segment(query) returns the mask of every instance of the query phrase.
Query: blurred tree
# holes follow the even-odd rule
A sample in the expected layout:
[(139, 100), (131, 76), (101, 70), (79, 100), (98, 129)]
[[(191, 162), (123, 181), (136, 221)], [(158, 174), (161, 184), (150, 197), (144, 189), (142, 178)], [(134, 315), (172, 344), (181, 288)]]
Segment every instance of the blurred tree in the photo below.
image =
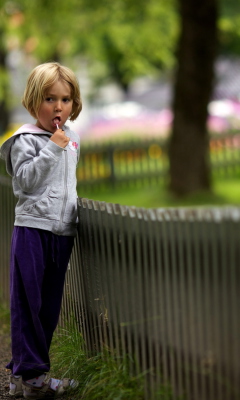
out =
[(84, 53), (90, 61), (89, 64), (95, 67), (95, 75), (102, 83), (107, 80), (112, 80), (118, 83), (125, 92), (127, 92), (130, 84), (136, 76), (154, 74), (158, 76), (161, 70), (173, 68), (174, 62), (174, 49), (176, 40), (178, 33), (178, 17), (174, 6), (176, 0), (170, 0), (164, 3), (154, 0), (145, 1), (141, 0), (137, 2), (134, 0), (103, 0), (99, 2), (95, 0), (81, 0), (76, 6), (76, 13), (82, 29), (76, 37), (74, 49), (75, 53)]
[[(178, 0), (170, 0), (164, 3), (157, 0), (138, 0), (104, 0), (100, 2), (96, 0), (73, 0), (53, 2), (46, 0), (35, 0), (30, 2), (26, 0), (13, 1), (2, 0), (3, 3), (10, 4), (22, 11), (24, 18), (22, 24), (17, 26), (16, 33), (24, 45), (25, 50), (36, 54), (40, 61), (44, 61), (52, 59), (61, 59), (67, 56), (80, 55), (88, 60), (90, 70), (93, 65), (101, 80), (111, 78), (116, 81), (126, 90), (133, 79), (138, 75), (157, 74), (163, 69), (173, 68), (175, 61), (174, 49), (179, 33), (179, 15), (177, 7)], [(235, 0), (216, 0), (220, 5), (221, 16), (219, 22), (222, 44), (222, 48), (229, 45), (232, 51), (238, 51), (239, 47), (232, 44), (238, 43), (239, 31), (235, 28), (239, 17), (237, 12), (238, 8)]]
[(181, 20), (181, 31), (177, 56), (178, 65), (176, 75), (175, 89), (173, 106), (174, 118), (172, 133), (169, 149), (170, 165), (170, 188), (172, 192), (178, 195), (184, 195), (194, 191), (210, 189), (210, 179), (208, 134), (206, 125), (207, 119), (207, 108), (211, 93), (213, 81), (214, 64), (217, 46), (217, 0), (202, 0), (197, 2), (194, 0), (179, 0)]
[[(71, 16), (73, 12), (69, 6), (70, 0), (68, 2), (60, 0), (57, 2), (50, 2), (47, 0), (35, 0), (30, 2), (27, 0), (22, 0), (16, 3), (18, 6), (18, 14), (21, 14), (21, 22), (11, 25), (11, 34), (16, 36), (20, 40), (20, 45), (23, 51), (28, 54), (34, 54), (37, 58), (38, 62), (44, 62), (52, 60), (58, 61), (63, 58), (66, 52), (66, 45), (65, 40), (71, 40), (72, 29), (71, 26)], [(12, 17), (16, 18), (16, 14)]]
[(172, 68), (174, 64), (174, 56), (173, 52), (178, 32), (177, 14), (174, 5), (176, 0), (170, 0), (164, 4), (156, 0), (143, 1), (127, 0), (103, 0), (99, 2), (95, 0), (74, 0), (51, 2), (44, 0), (35, 0), (31, 2), (27, 0), (21, 0), (21, 8), (24, 15), (24, 21), (21, 26), (17, 26), (17, 34), (24, 46), (25, 50), (35, 53), (40, 61), (59, 59), (79, 55), (87, 61), (92, 77), (97, 79), (102, 84), (108, 80), (113, 80), (119, 84), (124, 91), (128, 90), (129, 85), (133, 79), (140, 75), (153, 74), (159, 74), (159, 70)]
[(221, 54), (230, 55), (240, 55), (240, 48), (239, 44), (240, 40), (240, 19), (239, 6), (239, 2), (235, 0), (219, 0), (219, 14), (220, 14), (218, 23), (219, 29), (219, 36), (220, 50), (219, 50)]
[[(23, 52), (36, 56), (38, 62), (43, 62), (51, 60), (63, 60), (71, 65), (71, 60), (85, 59), (91, 77), (101, 84), (111, 79), (116, 82), (127, 92), (130, 84), (135, 77), (142, 75), (153, 75), (157, 77), (162, 70), (172, 70), (175, 64), (176, 55), (174, 49), (179, 33), (179, 14), (176, 5), (177, 0), (171, 0), (164, 2), (157, 0), (114, 0), (73, 0), (53, 2), (46, 0), (0, 0), (0, 53), (0, 72), (1, 76), (0, 105), (1, 120), (3, 125), (2, 129), (6, 128), (8, 117), (6, 59), (6, 37), (15, 37), (16, 41)], [(219, 20), (221, 48), (227, 50), (229, 44), (231, 51), (239, 51), (239, 46), (238, 12), (238, 6), (235, 0), (215, 0), (220, 2), (221, 15)], [(197, 20), (198, 9), (206, 7), (195, 2)], [(179, 51), (179, 64), (186, 62)], [(184, 68), (179, 67), (178, 75)], [(181, 18), (189, 19), (181, 14)], [(213, 1), (209, 0), (209, 7)], [(175, 123), (179, 120), (176, 116)], [(186, 2), (179, 0), (181, 4)], [(202, 15), (202, 21), (206, 18)], [(206, 27), (202, 27), (203, 33)], [(193, 30), (189, 29), (190, 35)]]
[(9, 79), (6, 64), (7, 51), (6, 46), (6, 34), (7, 14), (5, 8), (5, 1), (0, 0), (0, 134), (4, 133), (8, 126), (10, 118), (9, 103)]

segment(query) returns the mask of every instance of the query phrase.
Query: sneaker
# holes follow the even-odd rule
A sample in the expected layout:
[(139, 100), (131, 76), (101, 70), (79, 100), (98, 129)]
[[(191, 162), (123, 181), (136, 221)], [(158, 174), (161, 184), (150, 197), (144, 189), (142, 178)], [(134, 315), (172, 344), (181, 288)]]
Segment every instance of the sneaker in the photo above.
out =
[(22, 397), (23, 393), (22, 386), (22, 378), (21, 376), (17, 378), (13, 375), (10, 375), (10, 383), (12, 388), (10, 388), (9, 393), (10, 396), (15, 397)]
[(76, 388), (77, 385), (75, 381), (67, 378), (64, 378), (61, 382), (61, 383), (55, 391), (51, 387), (51, 378), (46, 375), (41, 387), (36, 387), (29, 384), (24, 381), (22, 382), (23, 392), (23, 397), (26, 399), (40, 399), (42, 398), (51, 399), (60, 397), (65, 394), (68, 389), (73, 388), (71, 389)]

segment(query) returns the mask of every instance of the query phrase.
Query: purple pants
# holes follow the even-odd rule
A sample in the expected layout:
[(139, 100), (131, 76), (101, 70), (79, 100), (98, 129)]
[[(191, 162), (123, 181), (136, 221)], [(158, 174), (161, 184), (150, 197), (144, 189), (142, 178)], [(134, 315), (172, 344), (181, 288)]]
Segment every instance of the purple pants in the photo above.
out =
[(10, 270), (11, 323), (12, 355), (12, 361), (5, 367), (12, 370), (13, 375), (22, 375), (23, 380), (31, 379), (42, 374), (50, 370), (49, 350), (53, 334), (58, 322), (61, 305), (66, 270), (70, 257), (73, 245), (74, 238), (69, 236), (59, 236), (47, 231), (33, 228), (21, 227), (14, 227), (12, 238)]

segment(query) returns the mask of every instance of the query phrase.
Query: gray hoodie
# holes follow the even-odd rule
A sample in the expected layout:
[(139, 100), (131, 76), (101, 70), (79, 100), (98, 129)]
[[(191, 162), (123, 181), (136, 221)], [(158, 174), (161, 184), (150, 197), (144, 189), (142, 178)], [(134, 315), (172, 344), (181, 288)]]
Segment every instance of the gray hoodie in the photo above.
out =
[(13, 192), (18, 199), (15, 211), (15, 221), (14, 225), (36, 228), (47, 230), (59, 235), (76, 236), (77, 213), (76, 168), (80, 152), (80, 136), (73, 132), (66, 126), (63, 127), (67, 136), (71, 138), (66, 148), (61, 148), (49, 139), (52, 133), (43, 130), (32, 124), (25, 124), (3, 143), (0, 151), (0, 155), (6, 162), (6, 167), (7, 171), (12, 177)]

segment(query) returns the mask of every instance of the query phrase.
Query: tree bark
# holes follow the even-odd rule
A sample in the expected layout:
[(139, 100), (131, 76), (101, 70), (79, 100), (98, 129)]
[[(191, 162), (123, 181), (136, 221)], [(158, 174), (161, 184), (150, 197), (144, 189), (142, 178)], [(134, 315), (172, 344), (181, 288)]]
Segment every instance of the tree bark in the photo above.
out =
[(206, 125), (208, 113), (207, 109), (211, 94), (214, 74), (214, 63), (216, 55), (217, 43), (217, 0), (179, 0), (182, 26), (179, 42), (178, 53), (178, 66), (174, 91), (173, 111), (174, 115), (173, 127), (169, 147), (170, 173), (170, 190), (177, 195), (184, 195), (196, 191), (210, 189), (211, 183), (210, 174), (209, 157), (208, 134)]

